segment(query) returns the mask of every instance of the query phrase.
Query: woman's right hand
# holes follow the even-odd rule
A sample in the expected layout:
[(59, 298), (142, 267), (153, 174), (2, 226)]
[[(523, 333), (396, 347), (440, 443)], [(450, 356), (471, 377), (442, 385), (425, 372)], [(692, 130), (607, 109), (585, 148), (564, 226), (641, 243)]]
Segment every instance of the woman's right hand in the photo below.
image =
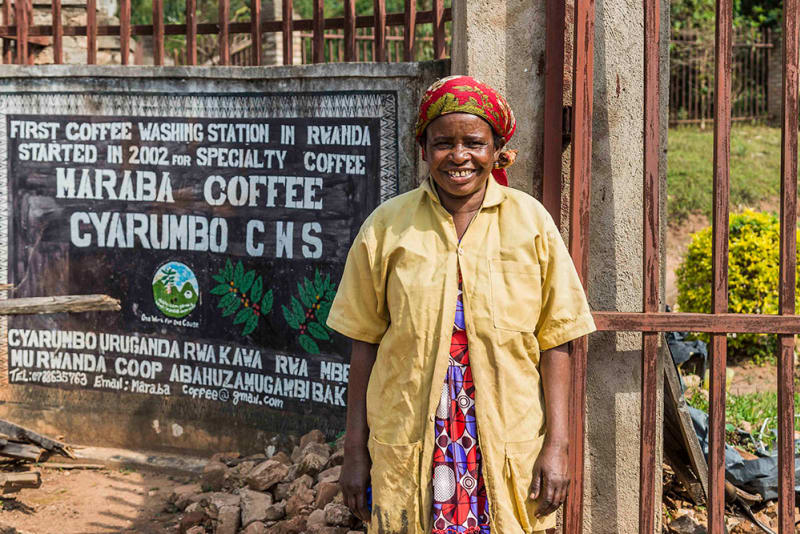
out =
[(351, 450), (345, 449), (344, 461), (340, 475), (339, 481), (343, 494), (344, 503), (354, 515), (363, 521), (369, 523), (371, 515), (367, 505), (367, 489), (369, 485), (370, 478), (371, 460), (366, 447), (357, 447)]

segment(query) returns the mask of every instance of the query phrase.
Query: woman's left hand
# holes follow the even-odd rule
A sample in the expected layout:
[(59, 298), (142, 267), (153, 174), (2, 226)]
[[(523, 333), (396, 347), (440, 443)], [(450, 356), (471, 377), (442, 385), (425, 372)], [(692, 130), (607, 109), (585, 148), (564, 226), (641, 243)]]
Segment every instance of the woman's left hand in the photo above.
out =
[(537, 517), (543, 517), (553, 512), (565, 501), (568, 491), (570, 480), (568, 473), (568, 449), (566, 444), (562, 445), (548, 444), (546, 441), (534, 465), (530, 499), (539, 501), (536, 513)]

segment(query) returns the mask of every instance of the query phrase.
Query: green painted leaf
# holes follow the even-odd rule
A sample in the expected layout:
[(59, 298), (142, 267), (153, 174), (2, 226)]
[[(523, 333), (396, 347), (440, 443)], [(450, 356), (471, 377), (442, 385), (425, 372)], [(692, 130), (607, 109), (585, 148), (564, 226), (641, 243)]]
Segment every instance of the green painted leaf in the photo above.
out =
[(233, 277), (234, 284), (238, 289), (241, 285), (242, 278), (244, 274), (244, 269), (241, 261), (238, 261), (236, 265), (234, 270)]
[(250, 317), (254, 315), (252, 309), (248, 307), (240, 309), (233, 320), (233, 324), (239, 324), (244, 322)]
[(223, 313), (223, 316), (228, 316), (232, 314), (239, 308), (241, 304), (241, 300), (239, 298), (235, 298), (225, 310)]
[(241, 284), (239, 288), (242, 293), (248, 293), (252, 287), (256, 274), (255, 270), (251, 270), (242, 276), (241, 280)]
[(298, 292), (300, 296), (300, 299), (306, 308), (310, 308), (313, 304), (313, 295), (310, 295), (304, 286), (298, 282), (297, 284)]
[(320, 350), (316, 342), (312, 338), (305, 334), (301, 334), (298, 338), (298, 342), (305, 351), (311, 354), (319, 354)]
[(323, 290), (323, 283), (322, 278), (318, 269), (315, 269), (315, 274), (313, 282), (314, 288), (316, 293), (318, 294), (322, 294)]
[(230, 305), (234, 301), (238, 301), (237, 295), (232, 292), (229, 292), (221, 298), (218, 304), (218, 308), (224, 308)]
[(246, 336), (253, 332), (257, 326), (259, 321), (257, 316), (253, 315), (247, 321), (242, 331), (242, 336)]
[(300, 325), (299, 323), (287, 307), (282, 305), (281, 307), (282, 309), (283, 315), (287, 323), (291, 328), (296, 330), (299, 329)]
[(311, 322), (307, 324), (309, 333), (315, 338), (321, 340), (329, 340), (330, 336), (324, 327), (317, 322)]
[(230, 285), (223, 283), (217, 285), (209, 291), (211, 294), (223, 296), (231, 292), (230, 289)]
[(252, 302), (257, 303), (261, 299), (263, 290), (263, 285), (262, 278), (259, 276), (255, 281), (250, 289), (250, 295)]
[(226, 284), (228, 282), (222, 274), (213, 274), (212, 277), (214, 280), (222, 284)]
[(298, 323), (303, 323), (305, 320), (305, 312), (302, 307), (299, 301), (292, 295), (291, 302), (292, 312)]
[(263, 316), (271, 312), (273, 305), (273, 292), (270, 288), (264, 295), (261, 302), (261, 312)]
[(230, 259), (227, 259), (226, 262), (223, 272), (223, 275), (226, 281), (231, 281), (233, 278), (233, 273), (234, 271), (232, 263)]
[(324, 296), (324, 300), (330, 301), (334, 301), (333, 300), (336, 294), (336, 291), (334, 287), (330, 287), (332, 288), (327, 289)]
[(317, 311), (317, 319), (319, 323), (323, 325), (327, 328), (327, 321), (331, 305), (330, 301), (324, 301), (320, 303), (320, 307)]

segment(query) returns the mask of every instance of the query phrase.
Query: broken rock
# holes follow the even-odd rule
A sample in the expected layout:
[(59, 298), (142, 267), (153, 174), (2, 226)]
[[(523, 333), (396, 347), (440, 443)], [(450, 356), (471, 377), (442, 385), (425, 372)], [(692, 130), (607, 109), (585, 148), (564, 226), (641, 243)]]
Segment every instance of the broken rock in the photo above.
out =
[(218, 512), (217, 525), (216, 523), (215, 534), (235, 534), (238, 532), (240, 524), (241, 514), (239, 506), (222, 506)]
[(350, 526), (354, 517), (345, 505), (336, 503), (330, 503), (324, 507), (327, 524), (337, 526)]
[(272, 460), (268, 460), (258, 465), (247, 475), (246, 480), (248, 486), (252, 489), (258, 491), (266, 491), (279, 482), (285, 477), (289, 470), (287, 466), (277, 461)]
[(272, 496), (269, 494), (246, 489), (240, 490), (241, 506), (241, 522), (243, 526), (247, 526), (254, 522), (262, 522), (266, 520), (266, 511), (272, 504)]
[(300, 442), (300, 448), (303, 449), (307, 445), (312, 442), (319, 443), (325, 443), (325, 436), (319, 429), (314, 429), (301, 437)]

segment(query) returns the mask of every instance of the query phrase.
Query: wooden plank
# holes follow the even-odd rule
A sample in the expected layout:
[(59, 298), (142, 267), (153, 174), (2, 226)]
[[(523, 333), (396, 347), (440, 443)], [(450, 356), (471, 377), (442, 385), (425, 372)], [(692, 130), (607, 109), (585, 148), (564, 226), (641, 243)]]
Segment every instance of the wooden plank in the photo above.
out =
[(252, 58), (251, 65), (256, 66), (260, 66), (262, 63), (262, 35), (261, 20), (262, 16), (261, 9), (261, 0), (251, 0), (251, 20), (252, 28), (251, 32), (252, 54)]
[(97, 9), (96, 0), (87, 0), (87, 31), (86, 35), (87, 57), (87, 64), (96, 64), (97, 44)]
[(5, 473), (0, 474), (0, 487), (2, 487), (5, 493), (12, 492), (24, 488), (37, 488), (41, 486), (41, 474), (37, 471), (29, 471), (31, 472)]
[[(571, 160), (570, 221), (569, 250), (581, 281), (585, 285), (588, 274), (589, 231), (589, 217), (591, 182), (591, 160), (593, 85), (594, 0), (575, 3), (574, 24), (572, 145)], [(584, 337), (571, 342), (572, 370), (570, 400), (570, 427), (569, 470), (571, 474), (570, 488), (564, 508), (564, 533), (579, 534), (583, 526), (584, 463), (584, 435), (586, 392), (586, 362), (588, 350), (588, 339)]]
[(596, 327), (602, 331), (626, 331), (651, 332), (684, 331), (718, 333), (754, 333), (793, 334), (800, 331), (800, 316), (791, 316), (744, 314), (727, 314), (673, 313), (659, 312), (653, 313), (593, 311)]
[(153, 24), (152, 29), (154, 57), (154, 64), (159, 66), (164, 64), (164, 19), (163, 0), (152, 0)]
[(55, 64), (61, 64), (63, 61), (63, 28), (61, 4), (61, 0), (52, 0), (52, 10), (53, 40), (53, 59)]
[(197, 65), (197, 37), (198, 29), (196, 7), (196, 0), (186, 0), (186, 19), (187, 23), (185, 32), (186, 36), (186, 61), (187, 65)]
[(385, 0), (374, 0), (373, 4), (374, 14), (374, 24), (373, 33), (376, 53), (374, 57), (374, 61), (379, 62), (387, 62), (386, 23), (386, 7)]
[(691, 467), (701, 485), (704, 496), (708, 497), (708, 466), (699, 443), (681, 387), (677, 369), (671, 358), (664, 365), (664, 379), (665, 422), (675, 423)]
[(344, 21), (345, 19), (344, 31), (345, 61), (350, 62), (357, 61), (356, 54), (356, 44), (355, 40), (356, 32), (355, 0), (344, 0)]
[[(800, 25), (800, 7), (797, 0), (785, 0), (783, 4), (783, 35), (792, 37), (784, 40), (783, 59), (781, 161), (781, 222), (779, 288), (779, 310), (782, 316), (791, 316), (795, 314), (797, 205), (798, 107), (798, 91), (800, 87), (798, 68), (800, 53), (798, 42), (798, 29)], [(779, 335), (778, 374), (778, 456), (779, 490), (778, 516), (779, 532), (786, 533), (795, 531), (795, 498), (794, 395), (795, 335)]]
[(17, 58), (16, 57), (17, 64), (23, 65), (28, 63), (28, 12), (26, 6), (28, 0), (16, 0), (15, 5), (15, 13)]
[[(68, 313), (79, 313), (93, 311), (117, 311), (121, 309), (119, 300), (113, 298), (107, 295), (69, 295), (65, 296), (14, 298), (0, 301), (0, 315), (37, 314)], [(0, 432), (6, 433), (0, 425)]]
[[(404, 53), (403, 60), (407, 62), (414, 61), (414, 51), (416, 39), (415, 33), (416, 31), (416, 0), (405, 0), (404, 23), (404, 32), (403, 36), (404, 40)], [(562, 1), (554, 3), (563, 3)]]
[(553, 219), (557, 227), (561, 228), (561, 191), (563, 86), (566, 4), (565, 0), (555, 0), (546, 2), (545, 27), (546, 35), (544, 80), (545, 88), (544, 101), (542, 203)]
[(130, 61), (131, 13), (131, 0), (121, 0), (119, 5), (120, 17), (120, 30), (119, 32), (120, 40), (121, 65), (129, 65)]
[(325, 61), (324, 52), (324, 0), (313, 0), (313, 27), (312, 50), (312, 61), (315, 63), (321, 63)]
[(0, 456), (35, 462), (39, 461), (45, 451), (44, 449), (38, 446), (26, 443), (12, 442), (8, 442), (0, 447)]
[[(659, 203), (660, 108), (659, 104), (660, 0), (644, 0), (644, 83), (643, 194), (643, 309), (645, 313), (658, 312), (659, 296), (658, 282), (660, 278), (659, 261)], [(655, 504), (656, 465), (657, 373), (658, 343), (659, 333), (644, 333), (642, 352), (640, 443), (640, 481), (639, 532), (654, 533), (656, 509), (661, 514), (661, 508)]]
[[(726, 313), (728, 306), (728, 244), (730, 165), (732, 28), (732, 0), (717, 0), (715, 47), (714, 142), (712, 244), (712, 313)], [(721, 534), (725, 529), (724, 506), (725, 459), (724, 461), (727, 340), (725, 334), (718, 333), (711, 336), (711, 345), (709, 451), (709, 529), (712, 534)]]
[(445, 56), (445, 31), (444, 24), (445, 20), (444, 15), (444, 0), (433, 0), (433, 18), (434, 44), (434, 59), (443, 59)]
[(58, 441), (11, 422), (4, 420), (0, 420), (0, 433), (20, 441), (31, 443), (51, 452), (57, 452), (70, 458), (74, 458), (70, 448), (67, 444)]
[(292, 0), (283, 0), (282, 7), (282, 12), (281, 29), (282, 33), (283, 61), (284, 65), (292, 65), (294, 60), (293, 55), (293, 4)]
[(219, 0), (219, 32), (218, 36), (219, 44), (219, 59), (220, 65), (226, 66), (230, 65), (230, 44), (229, 40), (230, 8), (230, 0)]

